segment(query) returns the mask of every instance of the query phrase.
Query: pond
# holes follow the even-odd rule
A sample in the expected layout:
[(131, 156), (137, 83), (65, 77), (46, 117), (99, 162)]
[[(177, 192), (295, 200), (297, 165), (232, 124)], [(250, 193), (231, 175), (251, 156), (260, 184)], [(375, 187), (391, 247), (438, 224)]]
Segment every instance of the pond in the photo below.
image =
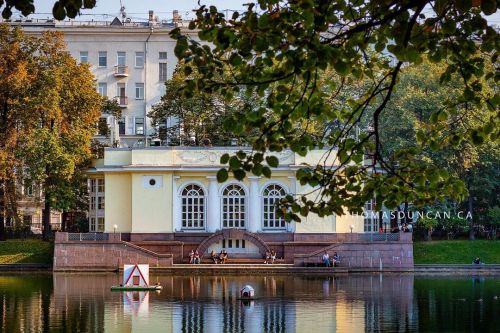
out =
[[(390, 274), (350, 275), (317, 277), (276, 275), (272, 276), (174, 276), (162, 275), (152, 276), (151, 281), (161, 283), (164, 288), (161, 292), (110, 292), (110, 286), (120, 282), (117, 274), (0, 274), (0, 332), (248, 332), (352, 332), (379, 331), (388, 332), (497, 331), (500, 326), (500, 279), (491, 277), (415, 276), (411, 274), (394, 275)], [(237, 299), (240, 290), (246, 283), (254, 287), (256, 300), (243, 302)]]

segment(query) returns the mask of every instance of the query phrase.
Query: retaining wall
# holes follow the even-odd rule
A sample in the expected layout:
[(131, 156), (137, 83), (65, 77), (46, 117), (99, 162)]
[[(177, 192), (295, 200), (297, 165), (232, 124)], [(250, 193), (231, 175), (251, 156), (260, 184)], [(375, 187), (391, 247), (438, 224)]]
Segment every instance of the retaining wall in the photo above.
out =
[(110, 234), (108, 240), (100, 241), (68, 241), (68, 233), (56, 233), (54, 252), (53, 271), (110, 271), (117, 270), (125, 264), (148, 264), (151, 266), (171, 266), (173, 263), (173, 258), (171, 254), (159, 254), (145, 249), (127, 242), (121, 241), (119, 234)]

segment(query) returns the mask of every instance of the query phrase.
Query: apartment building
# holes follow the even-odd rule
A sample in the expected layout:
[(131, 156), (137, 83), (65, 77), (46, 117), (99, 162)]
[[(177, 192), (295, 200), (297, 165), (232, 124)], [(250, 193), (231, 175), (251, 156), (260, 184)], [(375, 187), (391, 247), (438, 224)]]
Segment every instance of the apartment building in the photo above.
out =
[(105, 145), (123, 147), (143, 147), (151, 144), (150, 138), (154, 133), (147, 115), (152, 106), (157, 103), (165, 92), (165, 81), (171, 78), (177, 62), (173, 52), (176, 41), (169, 36), (170, 31), (177, 26), (183, 26), (183, 22), (175, 12), (173, 19), (161, 21), (150, 11), (148, 21), (134, 22), (132, 20), (115, 18), (109, 21), (62, 21), (33, 19), (23, 20), (14, 20), (10, 25), (20, 25), (27, 34), (40, 34), (47, 30), (63, 32), (69, 53), (78, 61), (88, 64), (95, 76), (96, 88), (101, 95), (116, 100), (122, 109), (122, 115), (116, 119), (111, 115), (103, 113), (101, 122), (108, 124), (109, 131), (98, 131), (95, 137)]

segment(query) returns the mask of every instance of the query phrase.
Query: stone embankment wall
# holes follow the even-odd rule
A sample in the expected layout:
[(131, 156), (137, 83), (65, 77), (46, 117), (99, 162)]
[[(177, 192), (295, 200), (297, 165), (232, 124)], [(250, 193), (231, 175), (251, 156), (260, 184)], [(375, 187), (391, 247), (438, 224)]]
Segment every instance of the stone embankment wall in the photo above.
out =
[(377, 241), (373, 241), (362, 239), (357, 233), (350, 236), (346, 233), (342, 242), (338, 242), (318, 250), (308, 253), (299, 247), (294, 245), (293, 262), (295, 266), (305, 266), (313, 264), (321, 263), (321, 258), (326, 251), (331, 257), (336, 251), (340, 258), (340, 267), (381, 270), (388, 269), (399, 269), (406, 270), (413, 269), (414, 264), (413, 255), (412, 233), (398, 233), (397, 240)]
[(164, 267), (173, 265), (173, 258), (171, 254), (158, 254), (130, 243), (126, 242), (120, 240), (120, 234), (109, 234), (108, 240), (97, 241), (87, 240), (68, 240), (68, 233), (60, 232), (56, 234), (54, 253), (53, 271), (58, 271), (111, 271), (119, 269), (125, 264), (148, 264), (153, 267), (160, 266)]

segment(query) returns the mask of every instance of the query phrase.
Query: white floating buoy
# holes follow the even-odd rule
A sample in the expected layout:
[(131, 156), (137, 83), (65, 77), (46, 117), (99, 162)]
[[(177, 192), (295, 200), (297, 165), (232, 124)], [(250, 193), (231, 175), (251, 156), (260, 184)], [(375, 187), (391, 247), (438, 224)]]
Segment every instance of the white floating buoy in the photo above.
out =
[(240, 297), (246, 299), (250, 299), (254, 297), (255, 292), (253, 287), (249, 285), (245, 285), (240, 291)]

